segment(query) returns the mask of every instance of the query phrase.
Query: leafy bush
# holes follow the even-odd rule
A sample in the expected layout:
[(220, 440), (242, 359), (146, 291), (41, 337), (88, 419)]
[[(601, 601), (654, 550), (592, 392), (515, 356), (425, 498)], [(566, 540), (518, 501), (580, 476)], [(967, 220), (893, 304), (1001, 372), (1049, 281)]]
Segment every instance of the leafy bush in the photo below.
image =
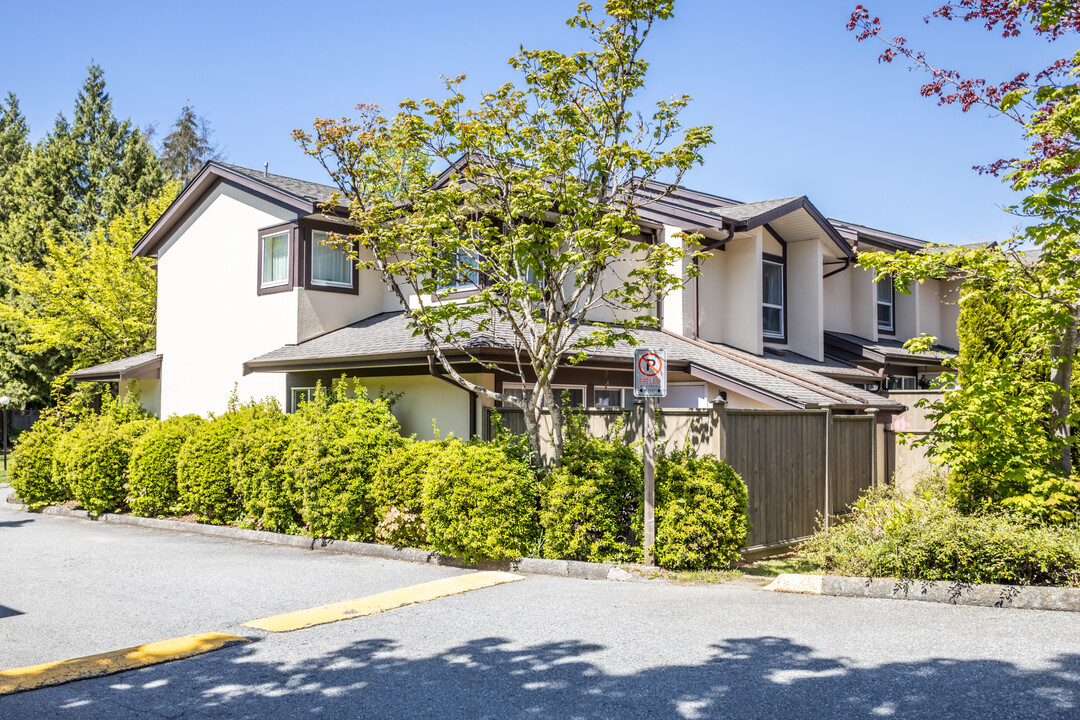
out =
[(123, 421), (113, 414), (104, 415), (81, 422), (70, 431), (64, 445), (65, 459), (63, 466), (64, 477), (79, 505), (95, 514), (120, 510), (125, 507), (127, 494), (127, 474), (132, 448), (138, 438), (150, 428), (152, 421), (144, 419)]
[(53, 457), (58, 440), (62, 437), (63, 431), (58, 422), (53, 417), (45, 417), (35, 423), (31, 429), (22, 433), (12, 453), (12, 465), (10, 475), (11, 485), (22, 502), (33, 508), (60, 503), (72, 498), (70, 490), (62, 476), (53, 475)]
[(287, 454), (286, 465), (294, 487), (294, 498), (308, 531), (314, 536), (356, 540), (372, 539), (375, 523), (370, 490), (372, 474), (381, 458), (403, 444), (398, 422), (391, 413), (387, 399), (370, 399), (362, 386), (355, 385), (355, 397), (348, 397), (345, 381), (337, 385), (333, 399), (320, 390), (312, 401), (301, 406), (294, 416), (294, 439)]
[[(635, 447), (619, 439), (605, 439), (587, 436), (580, 422), (572, 417), (568, 425), (561, 466), (547, 476), (542, 501), (540, 521), (544, 531), (544, 553), (547, 557), (599, 562), (641, 561), (641, 546), (635, 546), (632, 528), (635, 515), (642, 513), (643, 477), (642, 462)], [(624, 434), (621, 425), (613, 429), (612, 438), (619, 438)]]
[(747, 489), (745, 484), (729, 465), (711, 456), (697, 456), (689, 448), (659, 455), (656, 471), (656, 532), (655, 559), (659, 566), (671, 569), (697, 569), (723, 567), (738, 560), (750, 529), (747, 513)]
[(206, 421), (195, 415), (173, 416), (151, 426), (135, 443), (131, 453), (128, 472), (129, 492), (128, 502), (133, 514), (148, 517), (185, 513), (180, 501), (177, 484), (177, 467), (179, 453), (186, 440)]
[(442, 452), (434, 457), (425, 477), (422, 497), (423, 517), (431, 544), (436, 550), (474, 562), (485, 559), (501, 560), (523, 556), (539, 535), (537, 512), (539, 495), (536, 479), (527, 463), (509, 455), (501, 446), (448, 440)]
[(405, 444), (381, 458), (373, 474), (370, 494), (376, 520), (375, 535), (377, 540), (400, 546), (423, 547), (428, 543), (427, 531), (422, 516), (424, 479), (433, 460), (444, 450), (445, 443), (438, 441), (418, 441), (410, 438)]
[(252, 421), (243, 432), (234, 437), (230, 444), (231, 468), (242, 507), (243, 525), (267, 531), (300, 534), (303, 524), (288, 473), (284, 464), (292, 439), (294, 428), (293, 415), (271, 415)]
[(233, 523), (240, 514), (241, 506), (231, 465), (231, 445), (234, 439), (248, 432), (252, 423), (264, 418), (280, 415), (281, 411), (273, 401), (241, 405), (231, 402), (229, 411), (197, 428), (181, 448), (177, 463), (177, 484), (181, 505), (187, 510), (194, 513), (200, 521), (221, 524)]
[(844, 575), (979, 583), (1080, 585), (1080, 529), (1026, 524), (1018, 517), (997, 513), (966, 515), (951, 504), (942, 488), (924, 485), (908, 496), (890, 486), (873, 490), (860, 497), (849, 520), (817, 534), (807, 545), (807, 551), (827, 569)]

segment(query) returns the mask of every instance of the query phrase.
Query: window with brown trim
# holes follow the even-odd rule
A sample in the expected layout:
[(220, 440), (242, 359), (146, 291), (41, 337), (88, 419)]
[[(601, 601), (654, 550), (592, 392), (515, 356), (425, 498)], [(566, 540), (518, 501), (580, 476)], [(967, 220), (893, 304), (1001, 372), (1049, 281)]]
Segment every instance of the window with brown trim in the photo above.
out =
[(287, 223), (260, 229), (258, 233), (258, 243), (257, 290), (260, 295), (292, 290), (296, 282), (295, 275), (295, 264), (297, 235), (295, 223)]
[(329, 244), (330, 233), (320, 230), (311, 230), (310, 254), (311, 284), (317, 286), (323, 286), (341, 288), (352, 288), (354, 284), (354, 263), (347, 252), (339, 246)]

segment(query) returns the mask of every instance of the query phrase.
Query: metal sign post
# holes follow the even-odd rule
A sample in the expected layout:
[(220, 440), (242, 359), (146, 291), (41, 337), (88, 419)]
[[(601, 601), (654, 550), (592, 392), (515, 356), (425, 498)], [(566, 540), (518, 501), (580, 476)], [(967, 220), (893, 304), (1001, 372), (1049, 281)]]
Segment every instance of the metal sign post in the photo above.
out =
[(643, 462), (644, 473), (644, 562), (648, 567), (655, 564), (654, 552), (655, 542), (655, 422), (656, 398), (667, 396), (667, 367), (665, 350), (644, 350), (640, 349), (635, 351), (634, 378), (634, 397), (645, 398)]

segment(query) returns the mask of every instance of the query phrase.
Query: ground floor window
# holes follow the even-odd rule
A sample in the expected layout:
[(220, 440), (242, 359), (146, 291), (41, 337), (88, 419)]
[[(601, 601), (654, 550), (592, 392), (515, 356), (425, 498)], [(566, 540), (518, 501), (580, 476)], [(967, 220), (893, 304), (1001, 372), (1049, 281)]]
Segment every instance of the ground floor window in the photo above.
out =
[(302, 403), (310, 402), (315, 398), (316, 387), (293, 387), (290, 392), (289, 413), (295, 412)]

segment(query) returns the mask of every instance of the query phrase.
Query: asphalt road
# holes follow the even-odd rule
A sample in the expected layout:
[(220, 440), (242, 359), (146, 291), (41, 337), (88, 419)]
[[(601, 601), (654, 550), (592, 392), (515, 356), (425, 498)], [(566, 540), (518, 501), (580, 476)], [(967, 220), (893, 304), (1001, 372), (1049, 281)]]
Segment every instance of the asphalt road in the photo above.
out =
[(900, 601), (782, 595), (739, 584), (693, 587), (657, 582), (582, 581), (539, 576), (356, 619), (279, 635), (241, 627), (249, 620), (460, 574), (460, 570), (327, 554), (0, 510), (0, 669), (69, 658), (200, 632), (234, 633), (255, 641), (198, 657), (97, 679), (0, 697), (0, 719), (32, 718), (779, 718), (1080, 718), (1080, 619), (1075, 614), (941, 605)]

